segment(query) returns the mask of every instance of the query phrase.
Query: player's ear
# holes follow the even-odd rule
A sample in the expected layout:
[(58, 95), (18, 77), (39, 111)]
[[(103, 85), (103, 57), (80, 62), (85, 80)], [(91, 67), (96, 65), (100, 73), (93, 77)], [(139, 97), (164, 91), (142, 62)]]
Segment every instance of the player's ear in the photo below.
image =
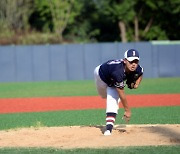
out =
[(127, 59), (124, 58), (123, 60), (125, 64), (127, 63)]

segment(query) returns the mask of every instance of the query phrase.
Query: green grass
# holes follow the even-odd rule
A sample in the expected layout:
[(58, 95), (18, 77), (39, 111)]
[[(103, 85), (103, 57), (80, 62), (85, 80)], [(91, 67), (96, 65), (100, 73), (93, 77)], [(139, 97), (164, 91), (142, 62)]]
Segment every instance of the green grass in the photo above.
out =
[(132, 90), (126, 89), (128, 94), (163, 94), (176, 93), (180, 93), (180, 78), (163, 78), (147, 79), (146, 78), (142, 80), (140, 87), (136, 90)]
[[(42, 97), (61, 96), (92, 96), (97, 95), (96, 89), (95, 86), (94, 81), (62, 81), (57, 82), (51, 81), (53, 82), (26, 82), (6, 83), (0, 83), (0, 98), (5, 98), (26, 97)], [(173, 93), (180, 93), (180, 78), (164, 78), (146, 79), (147, 78), (143, 79), (140, 87), (136, 90), (130, 90), (127, 88), (125, 88), (127, 94), (147, 94), (151, 93), (152, 94)]]
[[(65, 126), (84, 125), (89, 126), (100, 125), (104, 125), (105, 123), (105, 110), (101, 109), (97, 110), (86, 110), (64, 111), (44, 112), (24, 113), (2, 114), (0, 114), (0, 130), (24, 127), (29, 127), (34, 126), (32, 127), (46, 126), (50, 127), (51, 126)], [(132, 115), (133, 113), (131, 120), (129, 124), (180, 124), (180, 120), (179, 116), (180, 106), (176, 106), (172, 107), (162, 107), (136, 108), (132, 108)], [(123, 120), (121, 118), (125, 110), (121, 109), (119, 110), (119, 114), (117, 117), (116, 124), (125, 124)]]
[(6, 98), (25, 97), (39, 97), (58, 96), (78, 96), (85, 95), (87, 96), (96, 95), (96, 90), (93, 81), (67, 81), (55, 82), (51, 81), (53, 82), (27, 82), (7, 83), (0, 83), (0, 98)]
[(6, 148), (0, 149), (0, 153), (12, 154), (22, 154), (26, 153), (30, 154), (34, 153), (39, 154), (50, 154), (48, 153), (55, 154), (60, 154), (58, 153), (65, 154), (85, 154), (83, 153), (90, 154), (179, 154), (180, 148), (180, 146), (145, 146), (143, 147), (126, 147), (112, 148), (94, 149), (64, 149), (46, 148)]

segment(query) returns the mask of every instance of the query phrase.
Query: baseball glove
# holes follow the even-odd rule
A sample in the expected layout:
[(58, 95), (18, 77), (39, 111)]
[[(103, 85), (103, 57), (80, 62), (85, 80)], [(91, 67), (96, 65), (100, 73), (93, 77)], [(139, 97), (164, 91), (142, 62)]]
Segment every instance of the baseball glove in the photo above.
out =
[(139, 77), (141, 75), (137, 74), (131, 74), (127, 76), (127, 80), (126, 83), (129, 89), (134, 89), (134, 84), (135, 86), (136, 81)]

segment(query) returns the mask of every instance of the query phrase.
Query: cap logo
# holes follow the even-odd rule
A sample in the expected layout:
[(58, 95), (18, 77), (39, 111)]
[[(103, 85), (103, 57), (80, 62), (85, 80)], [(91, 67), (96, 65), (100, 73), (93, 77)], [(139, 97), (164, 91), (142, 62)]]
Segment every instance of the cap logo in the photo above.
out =
[(133, 52), (133, 56), (137, 55), (136, 54), (134, 50)]

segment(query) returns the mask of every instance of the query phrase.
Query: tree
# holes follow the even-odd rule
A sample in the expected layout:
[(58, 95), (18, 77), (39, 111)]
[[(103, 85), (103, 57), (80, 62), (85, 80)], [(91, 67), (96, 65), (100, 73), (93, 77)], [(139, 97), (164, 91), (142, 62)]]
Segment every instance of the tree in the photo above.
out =
[(1, 0), (0, 3), (0, 19), (1, 23), (2, 23), (7, 26), (10, 30), (14, 30), (27, 29), (29, 27), (28, 20), (31, 12), (31, 8), (30, 10), (32, 0)]
[(49, 2), (52, 18), (54, 29), (54, 30), (58, 37), (60, 42), (64, 41), (63, 40), (63, 32), (65, 29), (71, 16), (71, 10), (74, 3), (74, 0), (49, 0)]
[[(118, 26), (119, 24), (119, 30), (122, 43), (123, 42), (131, 41), (150, 40), (161, 40), (170, 38), (173, 39), (178, 39), (179, 32), (178, 28), (180, 25), (180, 21), (176, 19), (180, 18), (180, 1), (178, 0), (165, 0), (167, 1), (161, 0), (125, 0), (94, 0), (99, 9), (99, 13), (104, 15), (106, 19), (110, 17), (112, 25), (115, 21)], [(176, 33), (174, 33), (174, 29), (178, 29)]]
[(71, 11), (77, 14), (75, 15), (72, 22), (69, 22), (69, 23), (65, 31), (66, 38), (71, 40), (72, 41), (89, 42), (96, 42), (97, 36), (98, 34), (99, 36), (99, 30), (100, 30), (97, 24), (101, 22), (99, 19), (99, 15), (94, 3), (93, 0), (76, 0), (74, 5)]
[(131, 28), (129, 26), (129, 24), (133, 19), (135, 15), (135, 13), (133, 7), (135, 3), (134, 1), (130, 0), (99, 0), (101, 1), (96, 1), (96, 3), (100, 11), (100, 14), (102, 14), (106, 16), (106, 18), (111, 18), (112, 23), (113, 22), (116, 22), (119, 28), (120, 35), (122, 42), (126, 42), (128, 41), (127, 34), (127, 28)]
[[(140, 40), (159, 40), (174, 39), (174, 38), (178, 39), (178, 30), (175, 34), (174, 32), (174, 29), (178, 29), (179, 25), (180, 27), (180, 22), (176, 20), (179, 16), (180, 18), (180, 1), (178, 0), (165, 0), (167, 1), (161, 0), (137, 0), (135, 7), (136, 12), (138, 12), (137, 16), (139, 20), (139, 24), (140, 26), (139, 28), (140, 34), (139, 36)], [(176, 24), (173, 23), (177, 22), (176, 23)], [(176, 37), (171, 37), (174, 36)]]
[(49, 1), (47, 0), (34, 0), (33, 7), (33, 11), (29, 19), (30, 24), (32, 29), (35, 29), (37, 31), (44, 32), (42, 33), (52, 32), (53, 26), (51, 12), (49, 4)]

